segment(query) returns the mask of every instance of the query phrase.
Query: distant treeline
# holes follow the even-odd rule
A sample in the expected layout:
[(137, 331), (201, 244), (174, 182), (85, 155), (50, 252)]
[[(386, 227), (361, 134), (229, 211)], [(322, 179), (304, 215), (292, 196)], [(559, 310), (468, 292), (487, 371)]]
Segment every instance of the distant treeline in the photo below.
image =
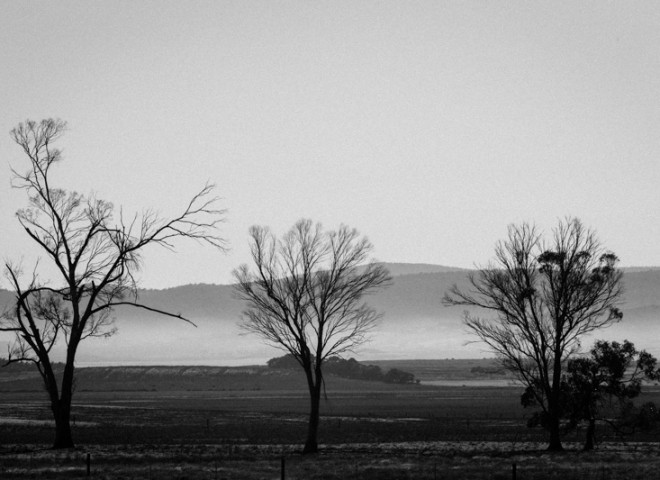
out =
[[(379, 366), (362, 364), (353, 358), (347, 360), (340, 357), (331, 357), (324, 361), (324, 370), (325, 374), (335, 375), (339, 377), (367, 381), (379, 381), (387, 383), (402, 384), (406, 384), (419, 383), (414, 374), (395, 368), (389, 369), (385, 374)], [(283, 356), (270, 359), (267, 363), (268, 367), (276, 369), (296, 370), (300, 368), (300, 365), (292, 354), (288, 354)]]
[[(9, 364), (7, 359), (0, 357), (0, 367), (8, 368), (15, 372), (22, 371), (29, 371), (31, 372), (35, 370), (34, 363), (26, 361), (17, 362), (13, 362)], [(55, 362), (53, 365), (57, 365)]]

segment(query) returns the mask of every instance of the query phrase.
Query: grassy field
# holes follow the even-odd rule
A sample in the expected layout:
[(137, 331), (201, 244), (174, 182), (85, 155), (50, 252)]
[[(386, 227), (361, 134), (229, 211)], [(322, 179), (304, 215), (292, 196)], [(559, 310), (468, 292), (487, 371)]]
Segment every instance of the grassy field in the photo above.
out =
[[(511, 478), (514, 462), (518, 479), (587, 479), (652, 478), (660, 467), (659, 433), (639, 434), (620, 440), (602, 426), (598, 451), (591, 453), (579, 452), (583, 432), (575, 432), (565, 439), (569, 452), (553, 456), (544, 451), (545, 432), (524, 426), (530, 413), (519, 406), (520, 387), (497, 387), (398, 385), (328, 378), (328, 398), (323, 402), (320, 432), (321, 454), (306, 458), (299, 454), (306, 431), (308, 401), (303, 382), (295, 375), (268, 373), (262, 368), (215, 370), (212, 379), (205, 369), (179, 371), (176, 376), (138, 368), (121, 372), (82, 370), (74, 404), (74, 436), (79, 448), (59, 453), (48, 449), (54, 431), (44, 392), (24, 379), (0, 391), (0, 479), (86, 478), (86, 454), (91, 456), (91, 477), (102, 479), (280, 479), (283, 457), (286, 479), (498, 479)], [(660, 387), (649, 387), (641, 401), (660, 401)], [(204, 376), (205, 381), (195, 382), (195, 375)], [(123, 380), (124, 390), (115, 388)]]

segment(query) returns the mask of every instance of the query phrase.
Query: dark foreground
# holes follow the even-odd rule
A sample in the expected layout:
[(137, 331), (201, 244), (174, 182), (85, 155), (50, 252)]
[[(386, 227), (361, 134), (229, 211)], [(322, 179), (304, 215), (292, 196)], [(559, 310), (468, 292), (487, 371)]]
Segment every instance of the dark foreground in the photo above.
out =
[[(634, 479), (645, 480), (657, 478), (660, 465), (660, 443), (601, 443), (599, 450), (588, 454), (579, 452), (576, 444), (567, 444), (570, 450), (562, 454), (550, 454), (542, 450), (542, 444), (524, 443), (514, 445), (507, 442), (467, 442), (421, 442), (326, 445), (318, 455), (303, 457), (294, 451), (299, 447), (288, 445), (240, 445), (234, 446), (212, 445), (92, 445), (66, 452), (39, 449), (35, 446), (5, 447), (0, 458), (0, 479), (59, 479), (82, 478), (113, 479), (279, 479), (283, 477), (289, 479), (356, 479), (377, 480), (400, 479), (444, 479), (448, 480), (511, 479), (515, 470), (516, 479), (558, 479), (565, 480)], [(90, 471), (87, 477), (87, 457), (88, 453)]]
[[(328, 400), (323, 403), (320, 436), (321, 454), (303, 457), (299, 453), (306, 426), (307, 399), (304, 390), (291, 387), (281, 391), (264, 384), (253, 389), (173, 390), (158, 389), (146, 391), (76, 391), (74, 436), (79, 448), (58, 453), (47, 449), (54, 433), (43, 391), (0, 391), (0, 479), (87, 478), (87, 454), (90, 460), (90, 477), (101, 479), (281, 479), (283, 459), (286, 479), (512, 479), (514, 462), (517, 479), (656, 479), (660, 470), (660, 447), (658, 432), (632, 435), (622, 440), (602, 426), (598, 450), (589, 454), (580, 452), (583, 431), (571, 434), (566, 440), (567, 453), (550, 455), (544, 451), (544, 431), (525, 428), (526, 417), (532, 413), (519, 407), (519, 387), (404, 386), (338, 381), (329, 383)], [(658, 402), (660, 394), (656, 386), (641, 400)]]

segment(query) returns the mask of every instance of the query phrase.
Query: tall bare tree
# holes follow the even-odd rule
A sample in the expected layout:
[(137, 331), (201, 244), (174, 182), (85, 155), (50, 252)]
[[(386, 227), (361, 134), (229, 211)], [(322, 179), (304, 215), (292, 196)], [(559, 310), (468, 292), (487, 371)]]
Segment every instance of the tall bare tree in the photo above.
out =
[(618, 260), (614, 254), (603, 250), (594, 232), (584, 227), (579, 220), (570, 218), (560, 222), (549, 241), (545, 243), (533, 225), (509, 226), (508, 239), (496, 245), (495, 262), (469, 278), (471, 286), (470, 291), (462, 291), (455, 286), (445, 295), (444, 304), (477, 307), (491, 313), (493, 317), (485, 318), (466, 312), (464, 316), (465, 325), (499, 357), (505, 367), (516, 373), (542, 410), (543, 424), (549, 431), (550, 436), (548, 449), (554, 451), (562, 450), (561, 435), (562, 401), (561, 387), (562, 369), (571, 355), (578, 351), (583, 336), (620, 320), (623, 316), (617, 307), (622, 293), (622, 274), (616, 267)]
[[(134, 274), (141, 266), (141, 253), (149, 244), (173, 249), (173, 242), (179, 238), (193, 239), (223, 250), (226, 242), (217, 234), (218, 223), (223, 219), (223, 211), (217, 208), (217, 198), (213, 196), (213, 186), (207, 185), (191, 199), (180, 214), (170, 219), (163, 219), (150, 209), (126, 221), (121, 215), (118, 221), (113, 220), (113, 205), (106, 201), (57, 188), (51, 182), (51, 170), (62, 158), (59, 150), (52, 145), (65, 131), (66, 123), (60, 120), (47, 119), (40, 122), (28, 121), (21, 123), (11, 131), (11, 136), (28, 157), (30, 168), (23, 174), (13, 169), (13, 187), (26, 190), (30, 206), (18, 211), (16, 215), (28, 238), (36, 244), (54, 270), (54, 279), (45, 283), (38, 277), (39, 263), (28, 276), (17, 263), (6, 262), (6, 275), (15, 294), (15, 305), (1, 316), (0, 331), (15, 332), (16, 339), (9, 352), (9, 362), (29, 361), (35, 364), (42, 377), (49, 396), (56, 427), (54, 448), (68, 448), (74, 446), (70, 424), (76, 354), (80, 342), (90, 337), (104, 337), (115, 333), (111, 311), (118, 305), (129, 305), (188, 321), (179, 315), (146, 306), (139, 302)], [(53, 348), (63, 342), (67, 348), (60, 379), (52, 357)]]
[(317, 436), (320, 411), (320, 401), (323, 384), (323, 363), (328, 357), (344, 353), (363, 343), (380, 315), (362, 301), (364, 295), (386, 285), (390, 280), (389, 273), (383, 266), (369, 261), (368, 256), (373, 248), (370, 242), (355, 230), (342, 225), (337, 231), (323, 232), (320, 224), (313, 225), (310, 220), (301, 220), (279, 241), (266, 227), (252, 227), (250, 231), (252, 256), (256, 269), (253, 273), (246, 264), (234, 271), (238, 296), (246, 302), (242, 325), (246, 331), (255, 333), (270, 343), (289, 352), (304, 369), (310, 396), (310, 412), (307, 438), (303, 453), (318, 452)]

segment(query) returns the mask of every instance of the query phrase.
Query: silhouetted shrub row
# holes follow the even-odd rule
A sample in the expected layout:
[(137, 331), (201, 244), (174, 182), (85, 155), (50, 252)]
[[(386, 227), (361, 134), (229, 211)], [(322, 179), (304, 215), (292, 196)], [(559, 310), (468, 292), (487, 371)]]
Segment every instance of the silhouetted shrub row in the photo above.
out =
[[(369, 381), (379, 381), (387, 383), (405, 384), (418, 383), (415, 377), (412, 373), (393, 368), (384, 373), (379, 366), (362, 364), (353, 358), (345, 359), (335, 356), (327, 359), (324, 363), (323, 369), (325, 374), (335, 375), (339, 377), (353, 379)], [(301, 367), (293, 355), (288, 354), (283, 356), (270, 359), (267, 363), (268, 367), (276, 369), (296, 370)]]

